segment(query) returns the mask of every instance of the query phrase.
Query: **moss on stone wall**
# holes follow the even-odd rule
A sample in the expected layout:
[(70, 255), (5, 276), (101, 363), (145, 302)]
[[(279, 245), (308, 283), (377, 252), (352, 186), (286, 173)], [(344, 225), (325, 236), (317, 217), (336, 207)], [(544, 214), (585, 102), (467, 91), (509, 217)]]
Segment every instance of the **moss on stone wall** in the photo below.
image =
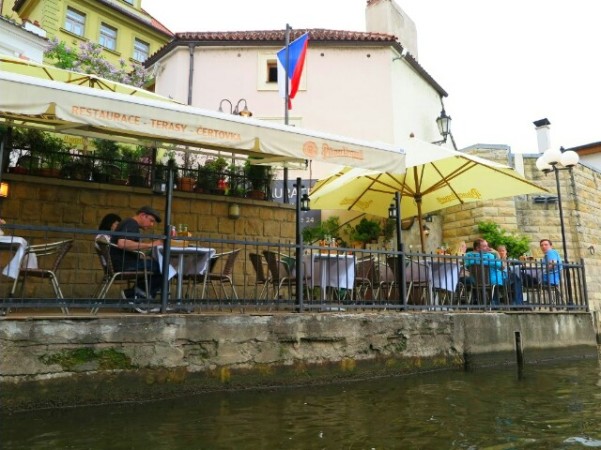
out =
[(131, 359), (127, 355), (112, 348), (97, 350), (87, 347), (68, 350), (64, 350), (57, 353), (41, 356), (40, 359), (44, 364), (49, 365), (59, 364), (64, 370), (71, 371), (75, 370), (79, 367), (86, 366), (87, 369), (91, 363), (99, 370), (132, 369), (137, 367), (131, 363)]

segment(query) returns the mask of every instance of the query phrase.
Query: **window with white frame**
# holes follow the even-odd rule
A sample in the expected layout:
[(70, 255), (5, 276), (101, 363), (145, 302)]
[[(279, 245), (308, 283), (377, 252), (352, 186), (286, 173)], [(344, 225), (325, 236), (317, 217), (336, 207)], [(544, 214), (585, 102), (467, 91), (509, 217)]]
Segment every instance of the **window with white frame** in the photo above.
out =
[(85, 21), (86, 17), (85, 14), (79, 12), (71, 8), (67, 8), (66, 16), (65, 21), (65, 29), (72, 33), (80, 36), (84, 36), (85, 28)]
[(117, 30), (109, 25), (102, 23), (100, 29), (99, 44), (108, 49), (112, 50), (116, 50)]
[(150, 45), (143, 41), (136, 38), (134, 44), (134, 48), (133, 59), (140, 62), (144, 62), (148, 58), (150, 50)]

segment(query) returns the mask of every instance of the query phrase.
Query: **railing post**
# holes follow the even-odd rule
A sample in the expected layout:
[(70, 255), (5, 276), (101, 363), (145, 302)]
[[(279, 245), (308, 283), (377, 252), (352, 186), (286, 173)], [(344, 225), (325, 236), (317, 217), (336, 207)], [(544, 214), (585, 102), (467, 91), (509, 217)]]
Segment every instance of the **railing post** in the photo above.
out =
[(167, 184), (165, 206), (165, 217), (164, 232), (165, 236), (162, 267), (163, 267), (162, 276), (161, 301), (161, 312), (166, 314), (167, 308), (168, 297), (169, 291), (169, 271), (171, 239), (171, 216), (172, 200), (174, 180), (174, 172), (175, 164), (173, 159), (170, 159), (168, 164)]

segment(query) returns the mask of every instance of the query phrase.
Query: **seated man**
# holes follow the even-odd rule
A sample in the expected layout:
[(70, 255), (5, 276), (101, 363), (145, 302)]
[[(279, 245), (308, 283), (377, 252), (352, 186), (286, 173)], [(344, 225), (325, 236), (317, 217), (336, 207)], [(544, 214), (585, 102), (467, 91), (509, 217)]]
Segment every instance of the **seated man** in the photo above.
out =
[[(161, 289), (162, 279), (158, 264), (153, 258), (142, 258), (135, 252), (151, 250), (153, 247), (163, 245), (163, 240), (155, 240), (147, 242), (141, 242), (138, 236), (125, 236), (113, 235), (110, 241), (117, 247), (111, 247), (111, 260), (116, 271), (133, 271), (140, 270), (141, 275), (145, 267), (149, 274), (149, 295), (153, 299)], [(157, 211), (148, 206), (144, 206), (137, 211), (135, 216), (124, 220), (117, 226), (115, 232), (138, 233), (142, 230), (147, 229), (162, 221)], [(135, 288), (125, 289), (121, 294), (127, 299), (146, 298), (144, 279), (140, 277)]]
[(539, 243), (540, 247), (544, 254), (542, 261), (544, 271), (542, 277), (542, 283), (546, 285), (556, 286), (560, 284), (560, 275), (562, 267), (562, 260), (558, 252), (553, 247), (551, 240), (547, 239), (541, 239)]
[[(492, 253), (487, 241), (484, 239), (479, 238), (474, 241), (473, 250), (465, 254), (465, 267), (469, 269), (470, 266), (481, 265), (485, 266), (489, 268), (489, 282), (491, 285), (504, 286), (504, 279), (502, 270), (500, 270), (502, 266), (502, 262)], [(492, 304), (499, 305), (498, 289), (495, 289), (492, 300)], [(477, 285), (477, 280), (472, 280), (473, 284)]]
[[(560, 284), (562, 264), (562, 260), (558, 252), (553, 247), (551, 240), (545, 238), (540, 240), (539, 245), (544, 254), (542, 259), (539, 264), (536, 265), (537, 270), (535, 274), (525, 273), (522, 277), (524, 285), (529, 287), (541, 284), (547, 286), (557, 286)], [(537, 277), (533, 275), (541, 274)]]

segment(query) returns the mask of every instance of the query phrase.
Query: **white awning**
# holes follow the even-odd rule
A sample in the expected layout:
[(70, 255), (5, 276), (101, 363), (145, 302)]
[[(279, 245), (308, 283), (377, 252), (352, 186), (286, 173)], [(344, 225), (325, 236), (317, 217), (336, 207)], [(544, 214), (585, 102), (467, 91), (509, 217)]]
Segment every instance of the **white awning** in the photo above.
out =
[(405, 151), (387, 144), (364, 141), (293, 127), (196, 108), (171, 102), (128, 95), (24, 75), (12, 73), (0, 70), (0, 122), (11, 123), (15, 126), (27, 126), (60, 133), (117, 140), (164, 147), (170, 144), (192, 146), (201, 149), (212, 149), (290, 161), (309, 160), (382, 171), (405, 172)]

